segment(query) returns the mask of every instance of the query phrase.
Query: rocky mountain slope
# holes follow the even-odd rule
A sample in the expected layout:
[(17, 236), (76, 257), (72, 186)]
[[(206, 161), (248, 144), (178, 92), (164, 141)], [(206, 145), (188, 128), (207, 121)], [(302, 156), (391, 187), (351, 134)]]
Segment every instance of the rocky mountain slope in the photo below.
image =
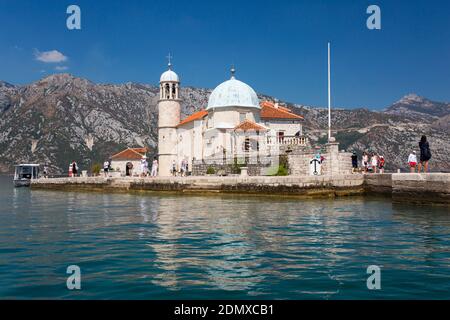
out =
[[(356, 151), (359, 155), (364, 151), (374, 152), (384, 156), (387, 162), (387, 169), (392, 170), (400, 169), (407, 170), (407, 158), (412, 149), (419, 153), (418, 142), (422, 135), (427, 135), (433, 156), (430, 166), (433, 171), (450, 171), (450, 164), (447, 160), (450, 156), (450, 103), (434, 102), (410, 93), (384, 111), (378, 112), (365, 109), (356, 109), (350, 110), (340, 109), (332, 111), (333, 134), (340, 143), (340, 148), (350, 151)], [(323, 130), (327, 125), (328, 118), (327, 109), (293, 105), (297, 113), (305, 116), (306, 123), (304, 127), (309, 128), (308, 135), (313, 142), (322, 143), (326, 141), (326, 134)]]
[[(66, 173), (70, 160), (76, 160), (82, 168), (89, 168), (95, 163), (101, 163), (104, 159), (128, 146), (148, 146), (155, 154), (157, 146), (157, 110), (158, 88), (154, 86), (130, 83), (120, 85), (98, 84), (66, 74), (55, 74), (28, 85), (16, 86), (0, 80), (0, 172), (11, 172), (13, 164), (21, 162), (48, 163), (54, 172)], [(450, 107), (449, 103), (438, 103), (413, 95), (408, 95), (382, 112), (371, 111), (364, 109), (347, 110), (343, 109), (333, 110), (333, 132), (343, 149), (360, 151), (369, 150), (385, 155), (390, 169), (404, 168), (410, 149), (417, 149), (417, 142), (422, 134), (428, 134), (433, 154), (433, 169), (450, 171), (450, 163), (447, 159), (450, 155), (450, 144), (449, 127)], [(313, 142), (319, 144), (326, 140), (327, 109), (288, 104), (296, 113), (305, 116), (305, 132)], [(187, 115), (206, 106), (211, 89), (187, 88), (181, 90), (183, 115)], [(261, 94), (260, 99), (275, 99)]]

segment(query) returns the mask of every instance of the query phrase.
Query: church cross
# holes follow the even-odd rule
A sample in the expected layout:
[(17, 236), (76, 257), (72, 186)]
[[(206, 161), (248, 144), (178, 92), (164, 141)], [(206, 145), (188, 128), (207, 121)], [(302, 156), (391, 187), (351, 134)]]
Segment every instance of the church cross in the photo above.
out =
[(235, 67), (233, 63), (231, 67), (231, 68), (230, 72), (231, 70), (231, 75), (232, 79), (234, 79), (236, 70), (235, 71)]
[(166, 57), (168, 60), (168, 64), (169, 68), (172, 66), (171, 59), (174, 57), (169, 53), (167, 57)]

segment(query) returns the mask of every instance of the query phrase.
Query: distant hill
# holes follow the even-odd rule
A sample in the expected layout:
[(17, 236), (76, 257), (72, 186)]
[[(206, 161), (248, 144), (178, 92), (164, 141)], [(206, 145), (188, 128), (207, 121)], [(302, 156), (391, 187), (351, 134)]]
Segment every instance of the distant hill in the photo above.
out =
[[(158, 88), (150, 85), (128, 83), (119, 85), (105, 84), (96, 84), (84, 79), (67, 74), (55, 74), (28, 85), (16, 86), (0, 80), (0, 172), (11, 172), (13, 164), (21, 162), (48, 163), (53, 172), (66, 173), (70, 160), (76, 160), (82, 168), (89, 168), (95, 163), (101, 163), (108, 157), (126, 147), (139, 146), (150, 147), (152, 155), (157, 151), (157, 112)], [(359, 109), (350, 110), (344, 109), (333, 110), (332, 116), (334, 133), (342, 149), (359, 151), (370, 150), (383, 154), (387, 160), (387, 167), (392, 169), (405, 168), (407, 156), (412, 148), (417, 149), (417, 143), (423, 133), (428, 135), (433, 153), (432, 169), (450, 171), (449, 153), (450, 147), (450, 138), (448, 133), (449, 107), (448, 103), (435, 102), (413, 95), (408, 95), (382, 112)], [(326, 141), (327, 109), (293, 104), (288, 104), (295, 112), (305, 117), (305, 132), (314, 144)], [(211, 89), (186, 87), (181, 90), (183, 116), (206, 107)], [(272, 97), (260, 95), (261, 99), (277, 100)]]
[(419, 96), (415, 94), (409, 94), (398, 101), (391, 106), (387, 109), (386, 113), (410, 116), (415, 114), (420, 116), (424, 114), (437, 117), (442, 117), (450, 114), (450, 103), (435, 102)]

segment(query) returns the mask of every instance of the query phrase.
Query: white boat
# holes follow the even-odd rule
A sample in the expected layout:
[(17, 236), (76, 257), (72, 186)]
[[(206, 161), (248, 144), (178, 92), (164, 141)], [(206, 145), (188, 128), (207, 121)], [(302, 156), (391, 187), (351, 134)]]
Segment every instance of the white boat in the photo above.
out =
[(13, 182), (15, 187), (17, 187), (30, 186), (31, 182), (31, 180), (36, 179), (38, 178), (39, 174), (39, 164), (18, 164), (20, 165), (15, 165), (15, 171), (14, 178)]

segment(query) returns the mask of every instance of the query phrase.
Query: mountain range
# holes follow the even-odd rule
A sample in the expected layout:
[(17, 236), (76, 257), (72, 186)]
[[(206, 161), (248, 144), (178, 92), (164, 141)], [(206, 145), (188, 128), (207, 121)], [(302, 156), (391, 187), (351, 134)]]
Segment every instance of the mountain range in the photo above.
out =
[[(99, 84), (67, 74), (55, 74), (30, 84), (18, 86), (0, 80), (0, 173), (11, 173), (14, 164), (26, 162), (47, 163), (53, 173), (66, 173), (71, 160), (76, 160), (82, 169), (90, 169), (94, 163), (102, 163), (105, 159), (127, 147), (146, 146), (150, 148), (150, 156), (157, 153), (157, 115), (158, 87), (144, 84), (128, 83), (118, 85), (112, 84)], [(434, 171), (450, 171), (450, 103), (436, 102), (411, 93), (380, 112), (363, 108), (357, 109), (334, 108), (332, 112), (333, 135), (340, 144), (341, 149), (358, 152), (369, 151), (384, 155), (389, 170), (407, 169), (407, 158), (411, 150), (418, 151), (418, 141), (423, 134), (427, 135), (433, 155), (430, 165)], [(314, 144), (326, 143), (327, 109), (286, 102), (260, 93), (260, 99), (276, 101), (282, 103), (305, 118), (304, 132)], [(184, 87), (181, 91), (183, 117), (206, 107), (211, 89)]]

